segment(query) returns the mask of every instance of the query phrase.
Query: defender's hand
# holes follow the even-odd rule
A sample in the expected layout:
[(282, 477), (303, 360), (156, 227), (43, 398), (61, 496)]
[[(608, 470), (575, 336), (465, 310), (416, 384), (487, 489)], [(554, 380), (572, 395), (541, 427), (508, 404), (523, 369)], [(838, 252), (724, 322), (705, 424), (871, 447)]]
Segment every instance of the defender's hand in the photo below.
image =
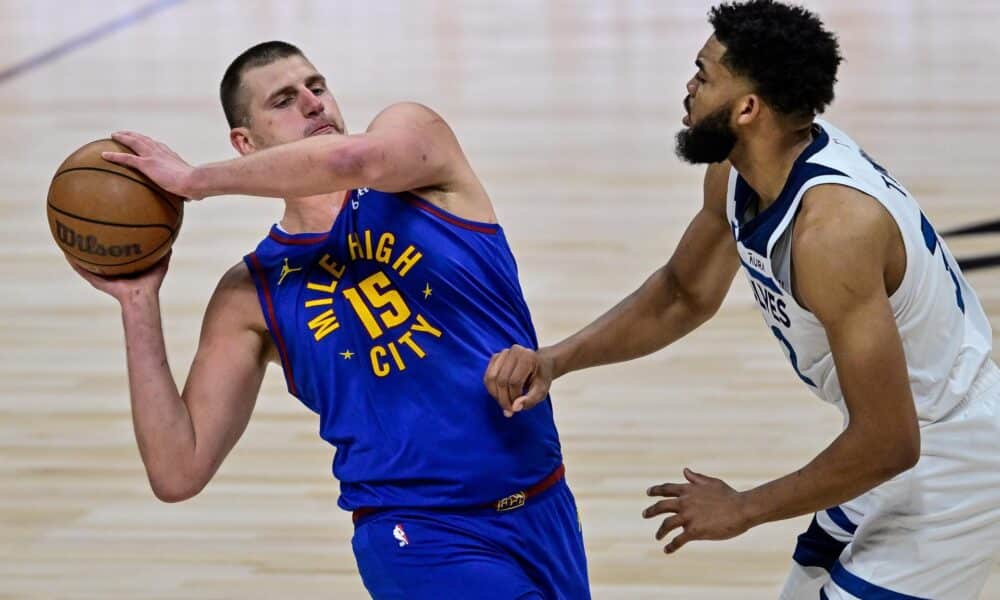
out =
[(112, 139), (130, 148), (135, 154), (112, 152), (102, 152), (102, 158), (111, 162), (139, 170), (166, 191), (188, 199), (201, 199), (193, 196), (190, 183), (194, 168), (163, 143), (138, 133), (125, 131), (112, 134)]
[(505, 416), (510, 417), (517, 412), (532, 408), (545, 399), (548, 394), (553, 376), (553, 359), (546, 352), (546, 348), (535, 352), (519, 345), (515, 345), (492, 356), (482, 382), (503, 410)]
[(684, 475), (689, 484), (665, 483), (647, 489), (647, 496), (661, 496), (668, 499), (658, 501), (644, 510), (643, 517), (648, 519), (666, 513), (674, 513), (663, 521), (656, 533), (656, 539), (661, 540), (671, 531), (678, 528), (684, 530), (665, 546), (664, 551), (670, 555), (691, 540), (720, 540), (732, 538), (748, 530), (751, 524), (745, 514), (741, 494), (719, 479), (697, 473), (685, 468)]
[(148, 294), (157, 295), (168, 268), (171, 254), (170, 253), (149, 269), (133, 276), (123, 277), (108, 277), (99, 275), (86, 270), (71, 261), (71, 266), (78, 274), (95, 288), (110, 295), (123, 304), (130, 298), (138, 294)]

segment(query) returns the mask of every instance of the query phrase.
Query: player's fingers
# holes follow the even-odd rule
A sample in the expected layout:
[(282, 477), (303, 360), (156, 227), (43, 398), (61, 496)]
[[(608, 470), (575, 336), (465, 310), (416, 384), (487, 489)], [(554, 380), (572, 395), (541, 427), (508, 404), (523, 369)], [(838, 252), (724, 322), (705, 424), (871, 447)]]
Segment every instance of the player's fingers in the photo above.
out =
[(491, 358), (484, 372), (482, 381), (488, 392), (492, 395), (492, 383), (495, 376), (496, 364), (501, 353), (496, 353)]
[(684, 522), (683, 518), (679, 515), (674, 515), (665, 519), (655, 534), (655, 540), (661, 540), (669, 533), (673, 530), (683, 526)]
[(522, 360), (518, 353), (510, 349), (504, 359), (503, 363), (500, 367), (497, 379), (497, 386), (498, 400), (508, 411), (513, 412), (513, 399), (520, 395), (521, 389), (517, 387), (514, 381), (515, 375), (519, 368), (519, 364)]
[(133, 131), (128, 130), (119, 132), (120, 133), (128, 138), (139, 142), (145, 145), (154, 145), (155, 143), (153, 139), (143, 134)]
[(647, 495), (651, 496), (676, 497), (680, 497), (686, 492), (687, 484), (666, 483), (647, 488)]
[(483, 383), (489, 393), (494, 397), (495, 384), (500, 364), (506, 351), (505, 349), (504, 351), (494, 354), (491, 358), (484, 373), (483, 379)]
[(686, 530), (674, 538), (664, 549), (665, 553), (670, 554), (674, 553), (682, 547), (688, 542), (695, 538)]
[(504, 397), (500, 392), (500, 388), (505, 388), (505, 386), (501, 386), (499, 382), (501, 370), (509, 353), (509, 349), (505, 349), (492, 357), (484, 377), (484, 384), (489, 392), (497, 401), (506, 416), (512, 415), (509, 399)]
[(97, 276), (90, 272), (84, 269), (76, 263), (72, 261), (67, 261), (73, 270), (77, 272), (81, 277), (93, 285), (94, 285), (100, 281)]
[(167, 156), (182, 162), (185, 162), (174, 150), (164, 143), (155, 140), (151, 140), (152, 143), (155, 144), (158, 149)]
[(114, 292), (113, 288), (116, 277), (110, 277), (101, 275), (88, 271), (72, 261), (68, 261), (71, 267), (90, 285), (97, 290), (114, 296)]
[(519, 412), (523, 410), (530, 409), (540, 403), (548, 395), (549, 386), (547, 382), (535, 376), (531, 378), (527, 392), (514, 400), (513, 407), (513, 412)]
[(699, 484), (705, 484), (717, 481), (717, 479), (694, 471), (688, 468), (684, 468), (683, 471), (684, 476), (689, 482)]
[(678, 513), (680, 510), (680, 501), (676, 498), (670, 498), (656, 502), (645, 509), (642, 514), (644, 518), (648, 519), (666, 513)]
[(524, 356), (523, 353), (514, 353), (514, 360), (511, 366), (511, 371), (510, 378), (508, 382), (508, 392), (512, 400), (512, 404), (521, 396), (525, 393), (525, 387), (530, 376), (534, 373), (535, 367), (534, 361), (528, 356)]
[(103, 159), (113, 163), (134, 168), (138, 168), (140, 161), (140, 157), (132, 154), (115, 152), (102, 152), (101, 155)]
[(112, 134), (111, 138), (115, 141), (124, 145), (140, 155), (141, 151), (148, 146), (145, 140), (145, 136), (129, 131), (119, 131)]

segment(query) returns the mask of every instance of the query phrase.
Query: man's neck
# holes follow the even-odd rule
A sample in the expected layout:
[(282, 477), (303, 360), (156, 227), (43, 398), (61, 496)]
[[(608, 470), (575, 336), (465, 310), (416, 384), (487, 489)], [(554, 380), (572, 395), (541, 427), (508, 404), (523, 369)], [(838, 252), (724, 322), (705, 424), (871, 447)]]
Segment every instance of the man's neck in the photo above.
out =
[(338, 191), (332, 193), (299, 198), (285, 199), (285, 210), (279, 226), (289, 234), (312, 233), (320, 233), (329, 231), (343, 204), (345, 191)]
[(739, 143), (730, 155), (730, 161), (743, 178), (757, 194), (759, 198), (758, 212), (762, 212), (774, 202), (780, 194), (797, 159), (812, 141), (812, 124), (789, 131), (772, 128), (768, 134), (757, 135)]

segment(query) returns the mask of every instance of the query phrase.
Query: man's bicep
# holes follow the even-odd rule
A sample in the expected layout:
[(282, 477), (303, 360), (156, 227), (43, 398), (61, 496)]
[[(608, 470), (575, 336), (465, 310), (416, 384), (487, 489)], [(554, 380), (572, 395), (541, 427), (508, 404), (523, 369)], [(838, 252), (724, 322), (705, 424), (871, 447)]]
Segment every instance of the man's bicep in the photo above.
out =
[(266, 368), (269, 345), (262, 327), (263, 318), (249, 274), (244, 270), (234, 275), (232, 271), (224, 277), (213, 295), (205, 314), (199, 344), (182, 396), (188, 407), (196, 437), (195, 460), (201, 476), (207, 481), (244, 432), (251, 416)]
[(840, 313), (824, 322), (848, 416), (848, 428), (854, 432), (861, 444), (870, 451), (866, 460), (872, 467), (882, 469), (883, 477), (889, 477), (913, 466), (920, 455), (920, 437), (916, 409), (911, 391), (903, 346), (888, 298), (879, 290), (870, 295), (854, 298), (849, 306), (839, 308)]
[(721, 221), (714, 215), (703, 210), (696, 215), (685, 232), (668, 264), (668, 268), (680, 287), (700, 305), (719, 307), (730, 287), (739, 265), (735, 243), (725, 221)]
[(850, 214), (846, 206), (836, 207), (831, 198), (828, 215), (811, 215), (811, 221), (795, 234), (792, 253), (797, 294), (824, 327), (836, 367), (839, 383), (853, 420), (861, 419), (865, 425), (883, 426), (887, 420), (915, 420), (903, 346), (891, 304), (885, 288), (884, 269), (887, 231), (875, 216), (858, 213)]
[(667, 266), (667, 270), (689, 297), (700, 305), (717, 308), (724, 298), (740, 265), (735, 242), (726, 216), (725, 203), (729, 168), (728, 164), (710, 166), (706, 174), (704, 190), (705, 197), (703, 206), (689, 224)]

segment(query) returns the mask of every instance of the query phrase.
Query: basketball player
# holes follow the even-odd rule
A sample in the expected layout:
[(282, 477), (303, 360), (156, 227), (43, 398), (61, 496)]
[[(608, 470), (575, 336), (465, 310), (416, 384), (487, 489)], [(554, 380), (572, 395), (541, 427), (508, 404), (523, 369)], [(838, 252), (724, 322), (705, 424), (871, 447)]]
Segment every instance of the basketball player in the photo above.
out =
[(685, 128), (678, 136), (677, 153), (688, 162), (707, 164), (703, 207), (690, 224), (669, 262), (613, 309), (573, 336), (535, 352), (516, 346), (493, 356), (484, 381), (503, 409), (518, 418), (546, 397), (551, 380), (574, 370), (636, 358), (669, 345), (715, 314), (741, 266), (769, 327), (804, 385), (843, 412), (846, 428), (825, 450), (796, 472), (739, 493), (721, 480), (684, 469), (684, 482), (652, 486), (647, 495), (666, 498), (645, 509), (645, 518), (666, 515), (655, 538), (677, 532), (664, 549), (671, 554), (691, 540), (726, 540), (762, 523), (815, 512), (811, 525), (799, 540), (782, 598), (967, 599), (979, 595), (1000, 547), (1000, 371), (991, 358), (991, 330), (980, 304), (943, 243), (906, 188), (842, 131), (816, 117), (832, 100), (840, 54), (835, 38), (810, 11), (768, 0), (717, 5), (709, 14), (714, 33), (696, 56), (697, 73), (687, 84)]
[(488, 197), (446, 122), (420, 104), (394, 104), (377, 115), (364, 134), (348, 135), (338, 107), (323, 77), (296, 47), (272, 41), (250, 48), (232, 63), (221, 82), (222, 103), (231, 128), (230, 140), (242, 158), (192, 168), (164, 145), (133, 132), (113, 136), (138, 154), (109, 153), (106, 159), (141, 170), (166, 189), (189, 199), (239, 193), (285, 198), (285, 215), (255, 250), (223, 276), (207, 308), (199, 345), (184, 391), (179, 394), (166, 359), (157, 295), (167, 263), (135, 279), (109, 280), (81, 272), (94, 286), (113, 295), (122, 305), (135, 433), (153, 492), (170, 503), (192, 497), (206, 485), (246, 428), (268, 361), (281, 364), (289, 392), (320, 416), (320, 435), (336, 447), (333, 470), (341, 485), (340, 506), (355, 516), (353, 547), (364, 585), (376, 599), (490, 598), (499, 600), (589, 598), (583, 542), (575, 502), (563, 478), (560, 448), (550, 403), (518, 421), (507, 421), (480, 381), (493, 349), (515, 343), (535, 347), (536, 339), (511, 252)]

